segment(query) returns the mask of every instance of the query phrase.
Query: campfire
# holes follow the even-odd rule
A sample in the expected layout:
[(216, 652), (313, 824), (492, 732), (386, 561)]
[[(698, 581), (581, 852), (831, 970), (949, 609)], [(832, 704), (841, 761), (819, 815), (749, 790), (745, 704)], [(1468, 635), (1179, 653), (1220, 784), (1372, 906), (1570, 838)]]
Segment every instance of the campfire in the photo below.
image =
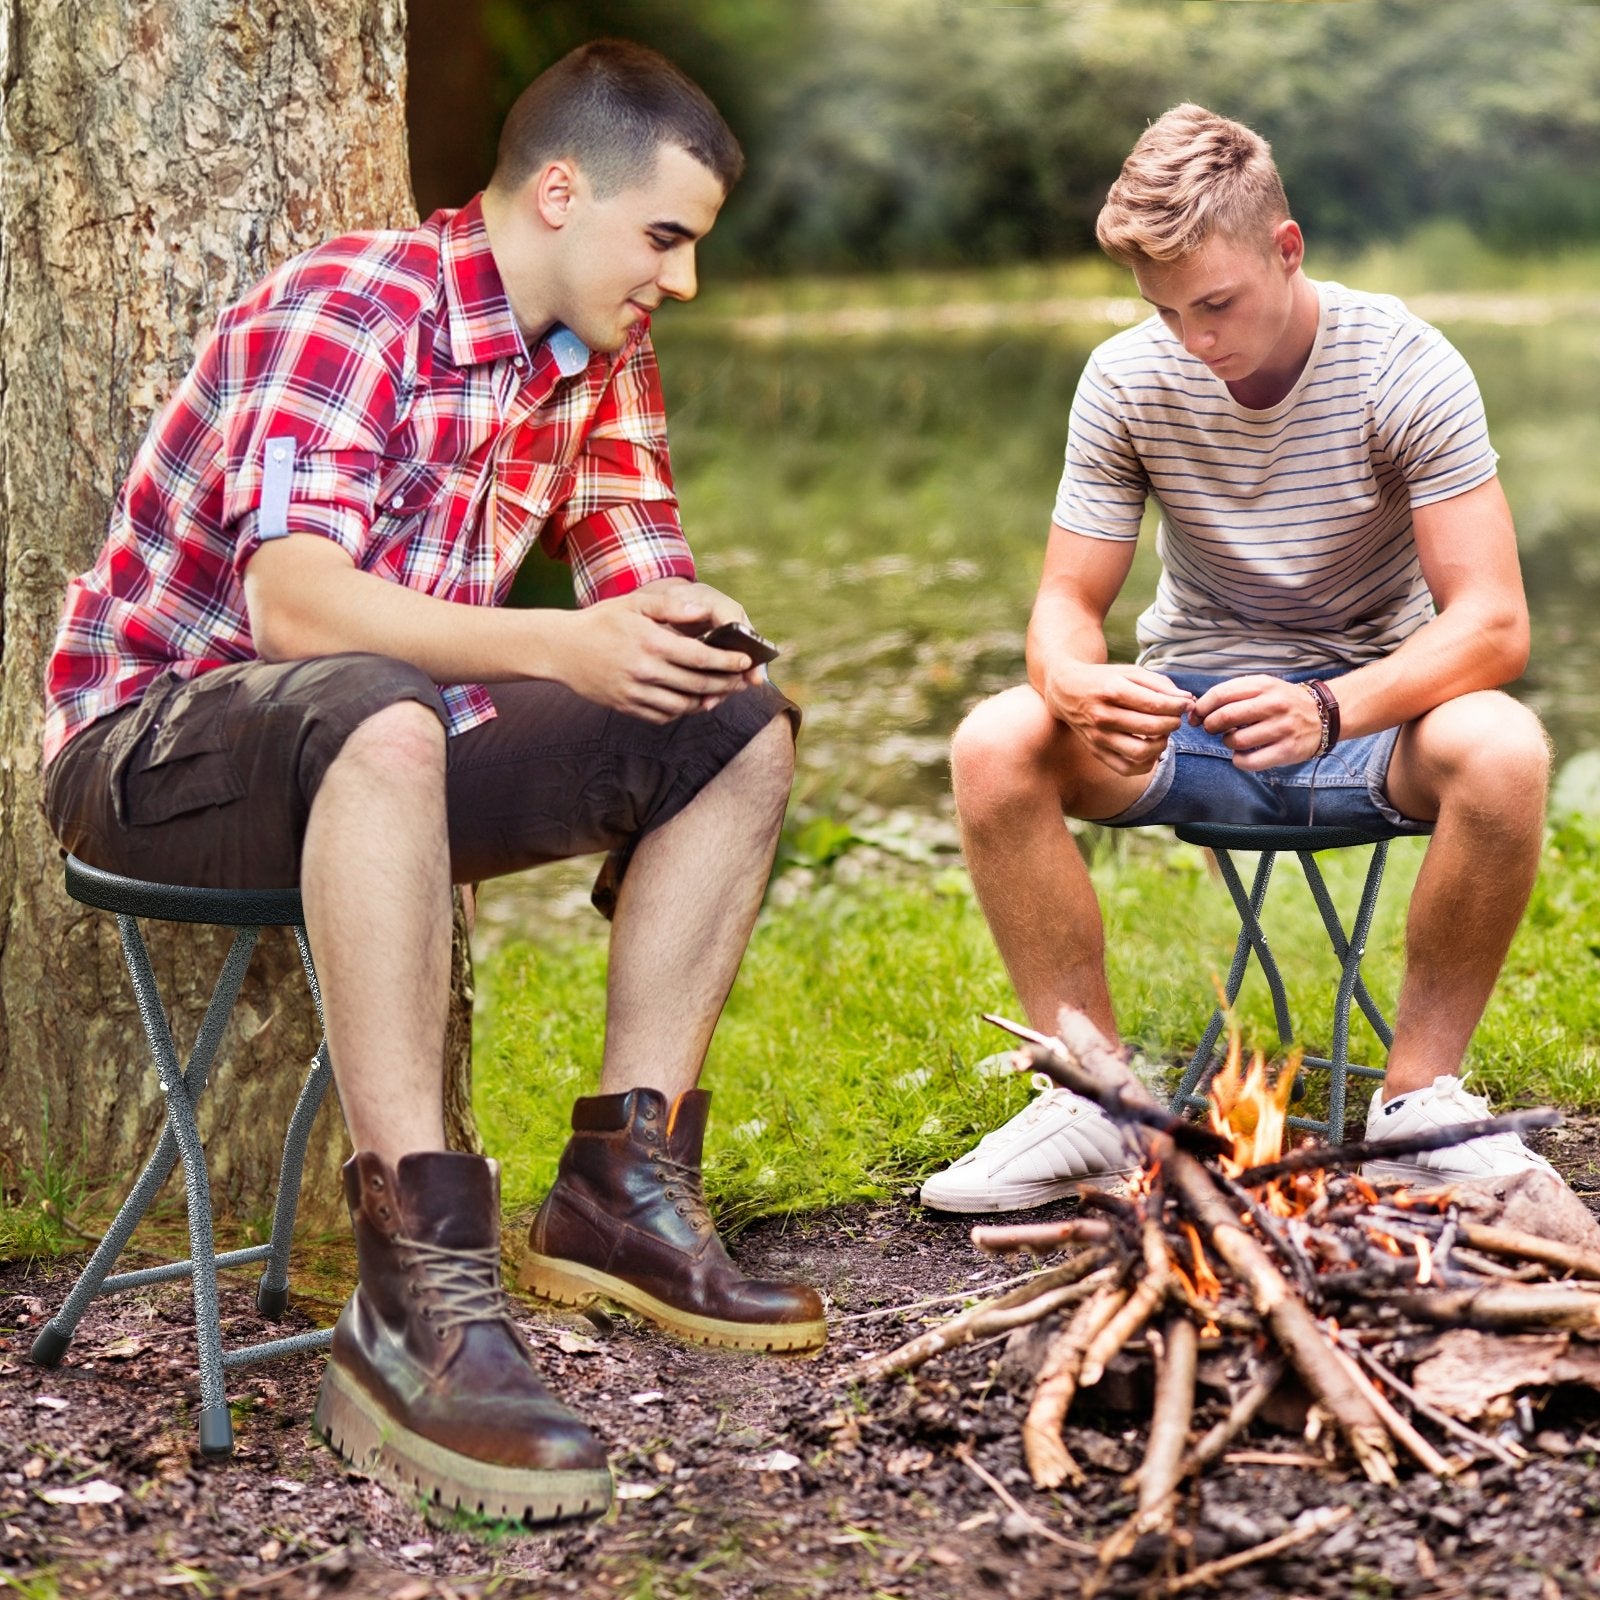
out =
[[(1084, 1481), (1062, 1435), (1069, 1410), (1119, 1359), (1153, 1367), (1154, 1395), (1144, 1459), (1127, 1486), (1138, 1494), (1135, 1514), (1094, 1553), (1098, 1579), (1137, 1545), (1172, 1544), (1182, 1485), (1228, 1453), (1269, 1403), (1299, 1397), (1306, 1442), (1331, 1469), (1350, 1460), (1373, 1482), (1393, 1484), (1400, 1469), (1449, 1476), (1482, 1457), (1512, 1464), (1527, 1457), (1532, 1395), (1572, 1381), (1600, 1387), (1600, 1250), (1505, 1223), (1500, 1204), (1478, 1184), (1421, 1192), (1391, 1181), (1369, 1182), (1356, 1169), (1378, 1150), (1365, 1142), (1282, 1150), (1296, 1063), (1272, 1075), (1259, 1057), (1245, 1069), (1236, 1039), (1212, 1087), (1209, 1126), (1174, 1117), (1147, 1091), (1083, 1015), (1064, 1008), (1054, 1040), (992, 1017), (1026, 1039), (1017, 1063), (1093, 1100), (1126, 1126), (1144, 1155), (1142, 1169), (1121, 1193), (1086, 1192), (1079, 1215), (1063, 1222), (973, 1228), (979, 1250), (1060, 1256), (1013, 1286), (857, 1369), (855, 1378), (900, 1375), (959, 1345), (1010, 1331), (1036, 1353), (1036, 1375), (1021, 1442), (1034, 1485), (1047, 1490)], [(1554, 1111), (1515, 1113), (1379, 1147), (1389, 1159), (1487, 1135), (1556, 1125)], [(1173, 1593), (1327, 1531), (1346, 1511), (1310, 1516), (1282, 1539), (1170, 1579)], [(1237, 1374), (1226, 1416), (1194, 1438), (1197, 1374), (1204, 1368)], [(1539, 1196), (1542, 1221), (1558, 1197), (1581, 1209), (1566, 1193)], [(1008, 1501), (1001, 1484), (972, 1460), (968, 1464)]]

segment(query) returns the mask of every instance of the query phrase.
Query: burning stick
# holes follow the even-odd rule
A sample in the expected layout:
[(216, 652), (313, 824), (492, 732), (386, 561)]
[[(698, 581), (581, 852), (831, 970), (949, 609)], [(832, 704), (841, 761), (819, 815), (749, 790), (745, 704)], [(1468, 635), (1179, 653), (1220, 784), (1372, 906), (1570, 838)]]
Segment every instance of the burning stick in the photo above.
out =
[(1142, 1230), (1145, 1272), (1126, 1302), (1099, 1332), (1084, 1355), (1077, 1386), (1081, 1389), (1095, 1385), (1114, 1356), (1141, 1330), (1165, 1299), (1171, 1279), (1171, 1259), (1159, 1223), (1147, 1217)]
[(1112, 1239), (1111, 1224), (1097, 1218), (1078, 1217), (1059, 1222), (1015, 1225), (977, 1225), (971, 1229), (971, 1240), (975, 1248), (986, 1253), (1004, 1253), (1020, 1251), (1047, 1252), (1069, 1245), (1102, 1244)]
[(1182, 1477), (1184, 1451), (1193, 1414), (1198, 1350), (1198, 1331), (1183, 1312), (1177, 1312), (1166, 1321), (1163, 1357), (1158, 1365), (1150, 1435), (1143, 1465), (1139, 1474), (1139, 1510), (1146, 1519), (1159, 1512), (1162, 1521), (1169, 1524), (1176, 1489)]
[[(1389, 1432), (1352, 1380), (1348, 1368), (1333, 1355), (1305, 1302), (1294, 1294), (1263, 1249), (1230, 1210), (1209, 1173), (1199, 1163), (1157, 1135), (1140, 1130), (1149, 1155), (1161, 1164), (1166, 1182), (1250, 1296), (1255, 1309), (1312, 1394), (1325, 1405), (1370, 1480), (1393, 1484), (1395, 1458)], [(1085, 1070), (1071, 1074), (1100, 1088), (1121, 1075), (1120, 1100), (1151, 1099), (1086, 1016), (1063, 1006), (1059, 1020), (1060, 1046), (1032, 1047), (1033, 1060), (1053, 1078), (1063, 1055)]]
[(1590, 1279), (1600, 1279), (1600, 1255), (1514, 1229), (1463, 1223), (1459, 1227), (1459, 1235), (1465, 1243), (1498, 1254), (1540, 1263)]
[(1351, 1170), (1370, 1160), (1384, 1160), (1458, 1146), (1476, 1139), (1503, 1133), (1518, 1133), (1560, 1126), (1561, 1114), (1553, 1109), (1537, 1109), (1512, 1113), (1448, 1127), (1430, 1129), (1406, 1138), (1380, 1141), (1370, 1140), (1351, 1141), (1335, 1146), (1305, 1145), (1274, 1161), (1251, 1167), (1240, 1174), (1237, 1181), (1244, 1187), (1255, 1187), (1294, 1173), (1316, 1170)]
[(1248, 1427), (1276, 1389), (1283, 1375), (1284, 1364), (1280, 1357), (1272, 1356), (1259, 1374), (1234, 1403), (1227, 1416), (1201, 1439), (1181, 1464), (1179, 1478), (1195, 1475), (1220, 1458), (1237, 1437)]
[(991, 1301), (983, 1303), (910, 1340), (893, 1351), (861, 1363), (849, 1377), (869, 1380), (889, 1376), (914, 1369), (938, 1354), (962, 1344), (1029, 1323), (1097, 1291), (1117, 1275), (1119, 1268), (1100, 1266), (1105, 1252), (1090, 1250)]
[(1024, 1451), (1035, 1486), (1054, 1489), (1064, 1482), (1082, 1483), (1084, 1475), (1067, 1450), (1061, 1433), (1064, 1420), (1075, 1392), (1085, 1353), (1103, 1327), (1113, 1318), (1126, 1299), (1126, 1291), (1116, 1282), (1108, 1281), (1080, 1308), (1066, 1328), (1051, 1344), (1040, 1368), (1034, 1396), (1023, 1426)]

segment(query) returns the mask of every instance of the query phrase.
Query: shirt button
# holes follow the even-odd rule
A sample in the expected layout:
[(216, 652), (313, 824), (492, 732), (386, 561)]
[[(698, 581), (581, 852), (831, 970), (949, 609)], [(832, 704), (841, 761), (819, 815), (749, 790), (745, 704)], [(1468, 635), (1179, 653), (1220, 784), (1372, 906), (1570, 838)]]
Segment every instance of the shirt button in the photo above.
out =
[(521, 356), (514, 358), (512, 364), (515, 370), (521, 372), (525, 370), (527, 366), (527, 359)]
[(396, 493), (391, 502), (392, 509), (398, 510), (402, 508), (404, 504), (404, 495), (401, 493)]
[(282, 463), (286, 458), (286, 451), (281, 447), (276, 447), (273, 452), (273, 460)]

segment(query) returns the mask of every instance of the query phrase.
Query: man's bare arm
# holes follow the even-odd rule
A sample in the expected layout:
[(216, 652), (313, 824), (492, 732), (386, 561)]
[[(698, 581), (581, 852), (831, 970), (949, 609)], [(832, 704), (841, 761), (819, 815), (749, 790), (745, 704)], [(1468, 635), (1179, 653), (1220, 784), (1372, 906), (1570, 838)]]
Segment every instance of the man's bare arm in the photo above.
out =
[(1052, 524), (1044, 567), (1028, 630), (1027, 657), (1030, 681), (1053, 715), (1083, 737), (1104, 764), (1124, 776), (1150, 771), (1192, 701), (1162, 674), (1132, 665), (1109, 664), (1103, 623), (1131, 568), (1135, 542), (1091, 538)]
[[(1500, 687), (1518, 676), (1527, 664), (1529, 625), (1510, 509), (1497, 479), (1463, 494), (1413, 511), (1413, 528), (1419, 559), (1438, 613), (1386, 657), (1339, 677), (1333, 687), (1340, 708), (1341, 736), (1363, 734), (1403, 724), (1449, 700), (1476, 690)], [(1320, 721), (1313, 700), (1303, 687), (1252, 675), (1217, 686), (1196, 707), (1209, 731), (1224, 734), (1239, 753), (1236, 763), (1253, 771), (1310, 759), (1320, 743)]]
[(704, 646), (685, 632), (744, 615), (736, 602), (705, 585), (670, 579), (578, 611), (505, 609), (448, 602), (359, 570), (343, 549), (317, 534), (295, 534), (259, 546), (245, 569), (244, 587), (255, 647), (264, 660), (291, 660), (347, 652), (372, 652), (411, 662), (439, 683), (548, 679), (563, 682), (594, 702), (655, 722), (712, 706), (747, 682), (748, 657)]

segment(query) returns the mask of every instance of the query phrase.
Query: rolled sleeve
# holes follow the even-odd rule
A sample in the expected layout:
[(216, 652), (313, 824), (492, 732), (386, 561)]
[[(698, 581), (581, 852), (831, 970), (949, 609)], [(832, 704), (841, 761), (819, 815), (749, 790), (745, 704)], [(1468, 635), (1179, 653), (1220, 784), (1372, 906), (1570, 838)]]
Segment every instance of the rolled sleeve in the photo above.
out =
[(695, 564), (680, 524), (675, 503), (641, 502), (616, 506), (589, 518), (569, 530), (564, 551), (571, 563), (575, 593), (581, 606), (625, 594), (654, 581), (672, 577), (695, 578)]
[[(398, 414), (408, 365), (403, 334), (365, 302), (320, 296), (263, 310), (232, 334), (221, 356), (224, 369), (235, 367), (244, 402), (233, 408), (223, 432), (224, 484), (221, 522), (232, 540), (234, 570), (239, 574), (264, 539), (279, 531), (313, 533), (333, 540), (359, 565), (366, 565), (386, 439)], [(261, 515), (267, 447), (287, 441), (294, 449), (282, 528), (265, 529)]]

